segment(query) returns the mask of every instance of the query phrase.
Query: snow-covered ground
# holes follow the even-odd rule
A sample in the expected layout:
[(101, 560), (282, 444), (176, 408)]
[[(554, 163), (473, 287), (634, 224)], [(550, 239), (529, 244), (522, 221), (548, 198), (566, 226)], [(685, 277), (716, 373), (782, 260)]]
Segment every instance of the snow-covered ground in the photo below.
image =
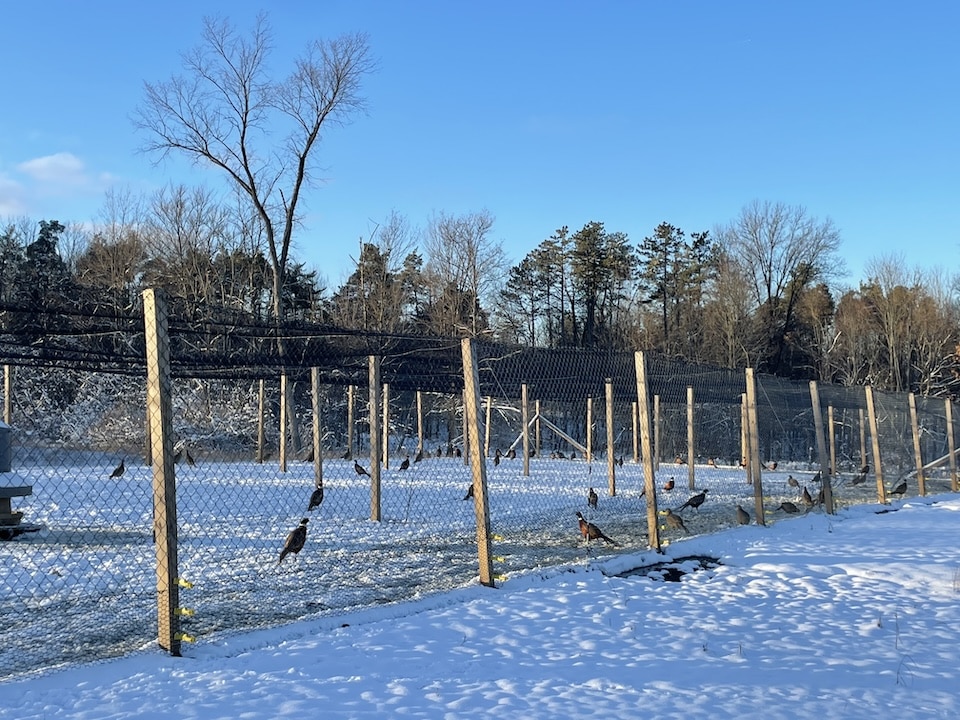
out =
[[(672, 541), (661, 557), (636, 545), (619, 554), (587, 555), (570, 542), (570, 561), (551, 568), (511, 572), (496, 590), (472, 584), (412, 601), (314, 618), (272, 629), (241, 633), (218, 632), (184, 648), (184, 658), (174, 658), (150, 646), (123, 657), (0, 684), (0, 704), (5, 718), (208, 718), (399, 717), (454, 718), (507, 714), (515, 718), (616, 717), (911, 718), (960, 717), (960, 495), (895, 500), (888, 508), (867, 503), (842, 508), (834, 517), (815, 510), (764, 527), (749, 525)], [(679, 582), (666, 581), (664, 573), (631, 570), (669, 560), (689, 571)], [(278, 540), (270, 535), (257, 551), (274, 556)], [(713, 557), (719, 564), (704, 570), (694, 558)], [(299, 573), (310, 568), (306, 551)], [(307, 540), (323, 544), (322, 532)]]

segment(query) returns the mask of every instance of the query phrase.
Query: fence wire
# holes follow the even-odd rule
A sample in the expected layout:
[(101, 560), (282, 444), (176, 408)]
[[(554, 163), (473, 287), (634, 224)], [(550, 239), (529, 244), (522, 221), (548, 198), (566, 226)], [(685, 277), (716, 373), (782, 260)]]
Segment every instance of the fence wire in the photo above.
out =
[[(284, 329), (285, 355), (276, 355), (277, 328), (234, 327), (232, 332), (171, 322), (171, 440), (174, 454), (178, 617), (183, 641), (212, 642), (218, 635), (392, 603), (478, 582), (477, 519), (470, 492), (475, 483), (466, 436), (460, 341)], [(46, 355), (35, 346), (11, 351), (6, 397), (10, 407), (10, 471), (0, 473), (0, 488), (30, 488), (10, 499), (19, 521), (0, 527), (0, 650), (0, 679), (155, 647), (158, 633), (157, 565), (163, 561), (155, 533), (155, 482), (144, 361), (136, 352), (98, 372), (94, 358), (82, 359), (76, 341), (52, 338)], [(476, 341), (482, 438), (496, 580), (542, 568), (648, 547), (635, 355), (570, 350), (546, 351)], [(737, 526), (739, 505), (756, 523), (755, 490), (743, 464), (744, 373), (651, 356), (648, 361), (657, 505), (682, 519), (682, 527), (661, 514), (663, 543)], [(817, 501), (820, 464), (809, 385), (759, 375), (757, 410), (763, 508), (767, 524), (806, 512), (824, 512)], [(863, 464), (875, 465), (863, 388), (820, 387), (823, 426), (832, 429), (833, 487), (838, 505), (878, 502), (875, 466), (861, 479)], [(906, 498), (919, 492), (911, 417), (906, 394), (874, 393), (884, 489), (907, 480)], [(918, 397), (919, 438), (925, 471), (926, 493), (951, 490), (944, 401)], [(385, 408), (370, 409), (370, 356), (379, 357)], [(127, 320), (113, 335), (116, 346), (142, 350), (146, 345)], [(304, 547), (281, 557), (286, 540), (307, 519)], [(607, 536), (587, 542), (580, 534), (577, 512)], [(281, 394), (280, 370), (287, 372), (290, 403)], [(369, 475), (379, 460), (379, 494)], [(371, 425), (387, 426), (382, 437), (371, 437)], [(68, 344), (76, 367), (64, 367)], [(291, 420), (281, 435), (281, 418), (287, 411)]]

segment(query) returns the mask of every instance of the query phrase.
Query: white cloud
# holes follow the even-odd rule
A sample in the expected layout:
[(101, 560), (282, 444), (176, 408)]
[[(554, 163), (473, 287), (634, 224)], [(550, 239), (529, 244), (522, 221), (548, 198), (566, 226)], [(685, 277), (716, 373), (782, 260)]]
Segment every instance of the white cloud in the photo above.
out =
[(16, 169), (36, 181), (60, 185), (79, 186), (88, 184), (91, 180), (86, 172), (84, 164), (77, 156), (67, 152), (62, 152), (25, 161), (17, 165)]

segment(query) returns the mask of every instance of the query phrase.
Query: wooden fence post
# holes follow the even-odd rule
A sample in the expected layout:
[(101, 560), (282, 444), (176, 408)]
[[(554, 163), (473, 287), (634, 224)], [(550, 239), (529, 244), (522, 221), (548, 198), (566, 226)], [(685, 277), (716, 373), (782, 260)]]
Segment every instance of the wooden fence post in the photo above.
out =
[(875, 410), (872, 386), (868, 385), (864, 387), (866, 402), (868, 419), (872, 443), (873, 455), (873, 462), (877, 485), (878, 501), (882, 504), (886, 503), (886, 492), (883, 480), (878, 432), (878, 425)]
[(763, 503), (763, 499), (761, 467), (759, 448), (759, 436), (756, 400), (756, 388), (754, 372), (754, 368), (746, 368), (746, 396), (750, 454), (746, 462), (751, 466), (755, 501), (755, 508), (757, 525), (765, 525), (765, 517)]
[(616, 495), (616, 461), (614, 445), (614, 418), (613, 395), (613, 384), (611, 378), (607, 378), (605, 382), (605, 403), (607, 458), (608, 484), (609, 495), (612, 497)]
[(908, 395), (908, 400), (913, 440), (913, 444), (918, 486), (918, 492), (920, 496), (925, 496), (925, 477), (923, 465), (921, 445), (915, 394), (911, 392)]
[(369, 404), (368, 409), (370, 435), (369, 439), (370, 447), (370, 467), (369, 471), (371, 487), (371, 520), (377, 522), (381, 521), (381, 490), (380, 407), (381, 399), (380, 358), (376, 356), (369, 356), (368, 363)]
[(633, 443), (633, 463), (639, 463), (639, 427), (638, 406), (636, 401), (631, 401), (631, 408), (632, 435)]
[(823, 490), (824, 507), (829, 515), (834, 513), (831, 478), (831, 469), (827, 466), (828, 462), (827, 450), (824, 438), (822, 412), (818, 388), (816, 381), (810, 381), (809, 384), (816, 436), (817, 447), (820, 466), (821, 486)]
[(172, 409), (170, 363), (166, 302), (160, 291), (149, 289), (143, 292), (145, 329), (147, 376), (147, 404), (150, 411), (151, 422), (153, 485), (153, 528), (156, 559), (157, 593), (158, 640), (160, 646), (175, 656), (180, 656), (181, 640), (178, 610), (179, 602), (176, 488), (172, 436)]
[[(464, 413), (467, 418), (467, 439), (473, 447), (470, 453), (476, 518), (476, 529), (480, 584), (491, 587), (495, 586), (492, 562), (491, 531), (487, 493), (486, 460), (480, 448), (479, 415), (480, 411), (479, 378), (476, 353), (472, 338), (462, 338), (461, 347), (464, 381)], [(526, 394), (526, 384), (523, 388), (524, 399)]]
[(646, 499), (647, 510), (648, 542), (649, 547), (661, 553), (661, 547), (655, 478), (654, 453), (652, 445), (649, 394), (645, 354), (638, 350), (635, 354), (635, 369), (637, 389), (637, 405), (639, 418), (644, 476), (644, 495)]

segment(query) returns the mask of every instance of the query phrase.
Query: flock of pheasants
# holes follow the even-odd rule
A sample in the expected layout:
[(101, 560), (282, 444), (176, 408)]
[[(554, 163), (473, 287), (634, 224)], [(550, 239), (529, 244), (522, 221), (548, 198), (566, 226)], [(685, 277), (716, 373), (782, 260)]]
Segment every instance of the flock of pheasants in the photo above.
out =
[[(661, 511), (666, 528), (689, 533), (680, 513), (685, 509), (690, 508), (698, 511), (706, 500), (709, 489), (704, 489), (690, 497), (676, 509), (666, 508)], [(299, 554), (306, 543), (308, 518), (302, 518), (298, 526), (288, 534), (278, 560), (278, 566), (288, 554)], [(620, 544), (603, 532), (600, 527), (586, 519), (581, 512), (576, 511), (580, 535), (588, 544), (592, 540), (601, 540), (615, 546)], [(816, 498), (811, 495), (806, 486), (801, 487), (798, 480), (789, 474), (786, 483), (799, 493), (798, 501), (808, 510), (824, 502), (824, 491), (822, 486)], [(324, 488), (320, 480), (309, 498), (307, 510), (312, 511), (324, 501)], [(738, 503), (735, 508), (736, 519), (739, 525), (749, 524), (752, 516)], [(864, 464), (851, 480), (853, 487), (865, 482), (870, 469), (868, 464)], [(195, 465), (195, 460), (184, 444), (179, 448), (175, 457), (176, 463), (185, 458), (189, 465)], [(801, 509), (796, 502), (784, 501), (775, 510), (790, 514), (799, 513)], [(512, 447), (505, 453), (497, 449), (493, 458), (494, 465), (499, 465), (502, 458), (516, 458), (516, 451)], [(587, 494), (587, 506), (594, 510), (598, 508), (599, 496), (591, 486)], [(903, 479), (888, 492), (892, 496), (903, 496), (907, 489), (907, 479)], [(119, 478), (126, 472), (123, 459), (111, 473), (109, 478)], [(354, 459), (354, 470), (358, 476), (369, 476), (369, 472)], [(448, 446), (446, 455), (450, 457), (462, 457), (461, 449)], [(665, 492), (673, 491), (675, 480), (671, 478), (662, 485)], [(409, 469), (411, 462), (409, 456), (403, 459), (398, 469), (402, 471)], [(467, 500), (474, 496), (474, 488), (471, 482), (463, 499)], [(425, 458), (422, 449), (414, 457), (414, 464)], [(778, 463), (772, 462), (764, 466), (768, 470), (775, 470)], [(817, 473), (811, 480), (819, 483), (821, 474)], [(351, 452), (343, 453), (342, 459), (351, 459)], [(441, 458), (444, 449), (438, 448), (436, 456)], [(707, 464), (716, 467), (715, 462), (711, 457)], [(684, 460), (677, 456), (676, 464), (683, 464)], [(616, 463), (622, 466), (622, 457)], [(550, 457), (561, 457), (555, 453)]]
[[(688, 508), (698, 511), (705, 502), (710, 489), (706, 488), (690, 497), (676, 509), (666, 508), (661, 511), (666, 528), (689, 533), (680, 512)], [(288, 534), (277, 565), (289, 554), (297, 554), (305, 546), (308, 518), (303, 518), (298, 526)], [(620, 544), (604, 533), (600, 527), (585, 518), (581, 511), (576, 511), (580, 535), (588, 544), (592, 540), (601, 540), (615, 546)], [(806, 486), (800, 487), (799, 481), (789, 474), (786, 482), (789, 486), (799, 491), (799, 500), (807, 510), (824, 503), (824, 491), (822, 486), (816, 498), (811, 495)], [(735, 508), (737, 524), (744, 525), (751, 523), (751, 515), (738, 503)], [(869, 472), (869, 464), (864, 464), (850, 482), (855, 486), (864, 483)], [(320, 485), (314, 492), (309, 502), (308, 511), (318, 506), (323, 501), (323, 489)], [(783, 501), (775, 510), (791, 514), (800, 512), (798, 505), (790, 501)], [(598, 508), (599, 497), (593, 487), (588, 487), (587, 504), (593, 511)], [(889, 491), (891, 495), (903, 496), (907, 489), (906, 479)], [(498, 448), (492, 461), (498, 465), (502, 457), (516, 457), (515, 453), (504, 455)], [(369, 476), (368, 472), (355, 460), (354, 471), (359, 475)], [(675, 486), (675, 480), (671, 478), (663, 484), (664, 491), (671, 492)], [(471, 482), (463, 500), (474, 497), (474, 488)], [(400, 464), (400, 470), (406, 470), (411, 465), (408, 457)], [(773, 462), (764, 467), (769, 470), (776, 470), (777, 463)], [(419, 452), (414, 461), (419, 462), (423, 457)], [(820, 482), (819, 472), (811, 481)], [(712, 458), (708, 464), (716, 466)], [(437, 455), (442, 455), (439, 449)]]

